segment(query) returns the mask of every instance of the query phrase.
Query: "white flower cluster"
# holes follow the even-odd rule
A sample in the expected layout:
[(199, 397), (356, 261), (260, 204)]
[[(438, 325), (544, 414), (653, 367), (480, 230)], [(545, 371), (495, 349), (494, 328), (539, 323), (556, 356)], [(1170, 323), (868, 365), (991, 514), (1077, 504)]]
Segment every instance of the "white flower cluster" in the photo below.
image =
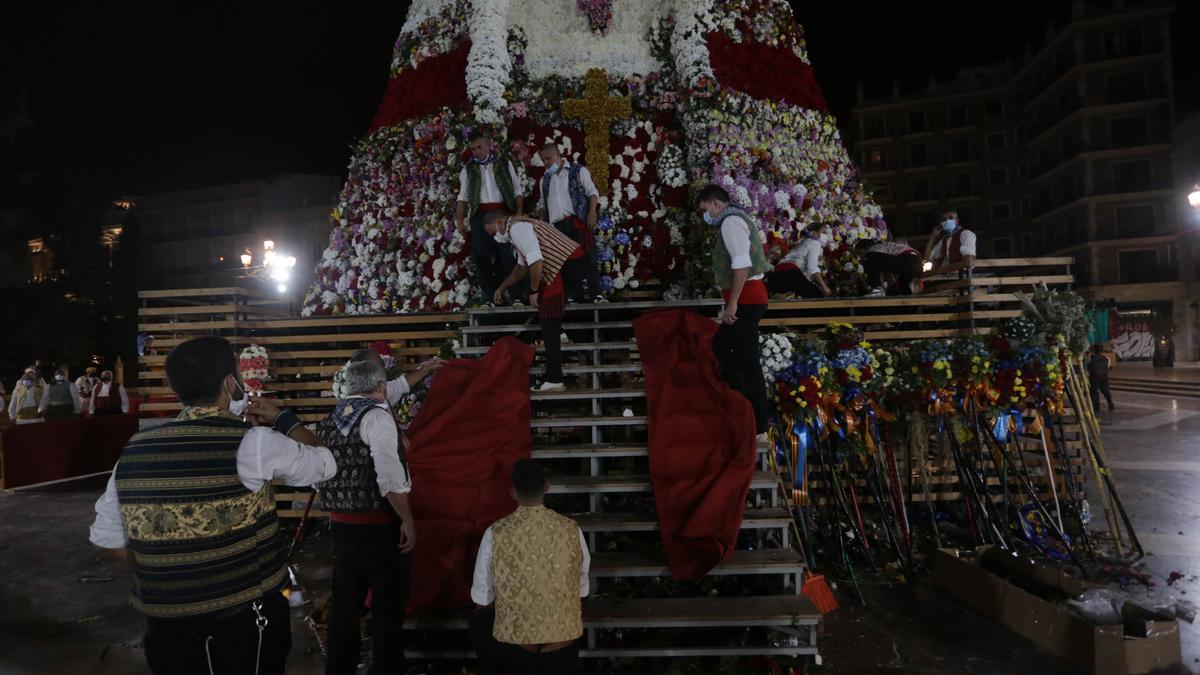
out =
[(500, 125), (503, 121), (501, 113), (507, 104), (504, 94), (509, 84), (512, 64), (507, 45), (507, 28), (508, 0), (487, 0), (473, 2), (469, 18), (469, 29), (472, 45), (469, 53), (466, 74), (467, 93), (475, 108), (475, 118), (478, 123), (489, 125)]
[(667, 186), (677, 188), (685, 186), (688, 180), (683, 151), (680, 147), (674, 144), (665, 144), (658, 157), (657, 166), (660, 181)]
[(660, 68), (653, 57), (646, 29), (664, 11), (661, 0), (620, 0), (612, 3), (613, 18), (609, 29), (601, 36), (593, 31), (587, 18), (571, 0), (509, 0), (508, 19), (510, 27), (519, 27), (527, 38), (525, 65), (531, 78), (562, 77), (583, 77), (589, 68), (604, 68), (610, 76), (642, 75), (656, 71)]
[(772, 334), (760, 335), (760, 361), (765, 381), (769, 385), (773, 384), (775, 377), (775, 373), (781, 371), (790, 364), (793, 354), (793, 345), (786, 335), (774, 333)]
[(334, 398), (339, 400), (343, 398), (345, 387), (346, 369), (351, 365), (352, 361), (348, 361), (334, 374), (331, 387)]
[(706, 34), (720, 29), (717, 19), (713, 11), (714, 0), (675, 0), (675, 27), (670, 44), (671, 52), (680, 77), (686, 85), (693, 86), (705, 79), (711, 80), (714, 76), (708, 48), (705, 39)]

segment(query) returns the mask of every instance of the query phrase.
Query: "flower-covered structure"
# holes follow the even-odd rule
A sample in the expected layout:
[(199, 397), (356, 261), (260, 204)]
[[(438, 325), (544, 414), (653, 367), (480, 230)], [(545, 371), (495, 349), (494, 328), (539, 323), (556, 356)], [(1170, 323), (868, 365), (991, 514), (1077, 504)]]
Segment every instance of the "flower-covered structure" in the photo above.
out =
[[(710, 293), (708, 243), (713, 235), (689, 208), (689, 191), (711, 180), (726, 186), (736, 201), (757, 217), (772, 260), (781, 257), (810, 221), (834, 221), (839, 239), (887, 236), (880, 210), (863, 191), (808, 62), (804, 37), (785, 0), (415, 0), (396, 44), (386, 95), (367, 133), (356, 148), (338, 207), (332, 212), (333, 233), (305, 303), (304, 314), (352, 314), (454, 309), (470, 302), (474, 287), (466, 242), (452, 225), (458, 173), (466, 156), (466, 134), (479, 126), (491, 130), (519, 171), (528, 204), (534, 200), (542, 170), (536, 151), (547, 141), (557, 142), (567, 157), (588, 165), (596, 177), (605, 175), (597, 237), (603, 285), (618, 290), (653, 280), (670, 285), (673, 295)], [(830, 274), (854, 274), (853, 265), (839, 264)], [(585, 86), (600, 77), (608, 95)]]

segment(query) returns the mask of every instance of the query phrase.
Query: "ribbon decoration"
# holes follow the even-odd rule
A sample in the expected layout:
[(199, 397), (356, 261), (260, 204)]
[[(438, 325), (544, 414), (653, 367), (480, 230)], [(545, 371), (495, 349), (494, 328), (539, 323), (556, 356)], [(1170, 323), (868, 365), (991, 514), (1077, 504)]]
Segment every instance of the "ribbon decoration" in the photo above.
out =
[(794, 479), (793, 486), (796, 506), (807, 506), (808, 487), (807, 454), (812, 441), (810, 427), (806, 422), (791, 425), (789, 436), (792, 455), (792, 462), (794, 469)]

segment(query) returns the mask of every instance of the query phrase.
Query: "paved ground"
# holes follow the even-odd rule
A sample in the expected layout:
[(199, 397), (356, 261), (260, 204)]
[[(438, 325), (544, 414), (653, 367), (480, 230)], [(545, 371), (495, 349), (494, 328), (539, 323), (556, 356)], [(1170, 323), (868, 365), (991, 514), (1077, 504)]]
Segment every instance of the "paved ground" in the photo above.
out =
[[(139, 642), (143, 623), (127, 605), (128, 573), (93, 549), (85, 540), (94, 500), (103, 489), (102, 481), (45, 492), (0, 492), (0, 672), (5, 675), (57, 673), (145, 673)], [(1044, 675), (1076, 672), (996, 624), (983, 620), (932, 588), (927, 579), (913, 588), (869, 588), (870, 605), (864, 608), (848, 604), (827, 619), (823, 650), (826, 673), (869, 675), (922, 674), (926, 675), (1026, 673)], [(1105, 441), (1121, 493), (1149, 553), (1145, 567), (1157, 584), (1155, 588), (1134, 593), (1200, 599), (1200, 407), (1200, 400), (1117, 393), (1117, 411), (1105, 419)], [(304, 674), (321, 672), (307, 629), (297, 622), (291, 672)], [(1182, 624), (1185, 663), (1200, 670), (1200, 625)], [(1165, 581), (1173, 570), (1184, 577), (1169, 587)], [(310, 555), (320, 554), (318, 540), (310, 549)], [(310, 562), (315, 575), (328, 573)]]

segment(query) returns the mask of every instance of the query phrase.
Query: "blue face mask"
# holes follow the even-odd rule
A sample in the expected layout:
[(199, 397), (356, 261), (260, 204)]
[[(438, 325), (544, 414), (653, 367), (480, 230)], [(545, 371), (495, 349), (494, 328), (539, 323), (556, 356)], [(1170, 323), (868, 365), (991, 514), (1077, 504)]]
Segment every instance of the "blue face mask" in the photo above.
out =
[(952, 232), (956, 229), (957, 225), (956, 220), (952, 219), (946, 219), (942, 224), (943, 229), (947, 232)]
[(545, 170), (551, 175), (555, 175), (559, 172), (560, 168), (560, 164), (557, 162), (549, 167)]
[(715, 225), (715, 220), (708, 212), (704, 212), (702, 216), (705, 223), (709, 225)]

